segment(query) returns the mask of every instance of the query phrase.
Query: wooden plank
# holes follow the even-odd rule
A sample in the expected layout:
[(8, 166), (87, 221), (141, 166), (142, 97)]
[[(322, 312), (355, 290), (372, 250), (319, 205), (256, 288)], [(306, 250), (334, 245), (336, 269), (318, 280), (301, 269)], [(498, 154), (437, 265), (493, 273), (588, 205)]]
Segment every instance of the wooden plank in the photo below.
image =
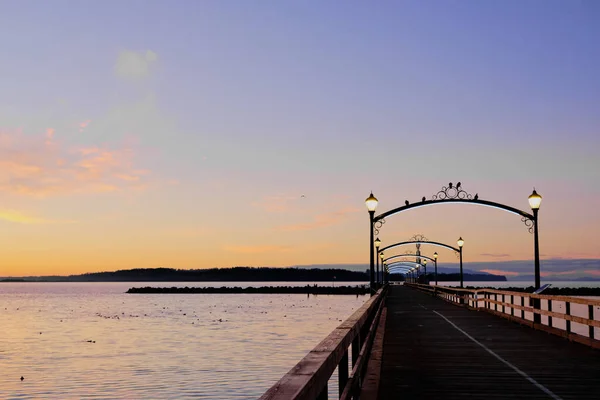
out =
[(384, 308), (380, 317), (374, 342), (367, 368), (367, 371), (360, 394), (360, 400), (372, 400), (377, 399), (379, 388), (381, 373), (381, 368), (383, 349), (383, 342), (385, 331), (385, 323), (387, 316), (387, 308)]
[[(481, 312), (474, 312), (423, 292), (398, 286), (392, 287), (386, 301), (388, 307), (382, 364), (379, 399), (462, 399), (468, 398), (489, 399), (524, 398), (529, 399), (548, 399), (548, 394), (492, 355), (437, 314), (441, 314), (488, 349), (513, 365), (560, 398), (569, 399), (600, 399), (600, 381), (597, 376), (600, 369), (600, 352), (588, 338), (566, 333), (562, 330), (524, 320), (506, 313), (480, 308)], [(526, 326), (536, 327), (529, 330)]]

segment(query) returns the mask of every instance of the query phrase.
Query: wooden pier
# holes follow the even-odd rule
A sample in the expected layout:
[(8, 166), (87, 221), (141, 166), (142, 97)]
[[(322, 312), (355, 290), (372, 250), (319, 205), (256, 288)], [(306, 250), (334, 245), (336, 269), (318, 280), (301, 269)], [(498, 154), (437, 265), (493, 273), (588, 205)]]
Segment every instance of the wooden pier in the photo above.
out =
[[(600, 351), (598, 311), (600, 301), (574, 297), (541, 295), (485, 289), (471, 290), (412, 284), (408, 285), (386, 285), (263, 395), (262, 399), (293, 399), (312, 400), (329, 398), (352, 399), (537, 399), (600, 399)], [(338, 366), (339, 396), (333, 397), (327, 382)], [(585, 311), (582, 316), (572, 312), (572, 304)]]
[(403, 286), (391, 286), (386, 300), (387, 308), (387, 321), (383, 343), (383, 353), (379, 394), (380, 399), (551, 399), (600, 399), (600, 351), (584, 345), (484, 312), (461, 307), (417, 289)]

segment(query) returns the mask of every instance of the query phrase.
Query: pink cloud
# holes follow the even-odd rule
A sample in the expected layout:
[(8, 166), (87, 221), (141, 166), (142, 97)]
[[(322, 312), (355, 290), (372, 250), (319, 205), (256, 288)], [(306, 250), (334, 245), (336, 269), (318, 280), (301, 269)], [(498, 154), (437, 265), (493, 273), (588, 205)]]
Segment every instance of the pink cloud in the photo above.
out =
[(587, 274), (588, 274), (596, 276), (600, 276), (600, 270), (587, 270), (583, 271)]
[(579, 271), (575, 270), (573, 270), (571, 271), (553, 272), (552, 275), (570, 275), (579, 273)]
[(355, 213), (359, 211), (359, 209), (355, 207), (347, 207), (347, 208), (334, 212), (325, 214), (321, 214), (314, 217), (313, 221), (307, 223), (283, 226), (278, 228), (279, 230), (286, 231), (298, 231), (309, 230), (326, 227), (338, 224), (342, 222), (347, 219), (350, 214)]
[(515, 276), (519, 276), (519, 273), (517, 272), (500, 270), (496, 269), (482, 269), (481, 272), (486, 272), (495, 275)]
[(80, 133), (90, 124), (91, 120), (86, 120), (86, 121), (79, 123), (79, 131)]
[(78, 193), (92, 193), (116, 191), (131, 188), (139, 188), (149, 173), (149, 170), (137, 168), (134, 164), (135, 154), (134, 149), (125, 147), (93, 146), (66, 146), (60, 142), (53, 142), (55, 130), (48, 127), (43, 137), (26, 135), (19, 131), (0, 131), (0, 192), (30, 196), (45, 196)]

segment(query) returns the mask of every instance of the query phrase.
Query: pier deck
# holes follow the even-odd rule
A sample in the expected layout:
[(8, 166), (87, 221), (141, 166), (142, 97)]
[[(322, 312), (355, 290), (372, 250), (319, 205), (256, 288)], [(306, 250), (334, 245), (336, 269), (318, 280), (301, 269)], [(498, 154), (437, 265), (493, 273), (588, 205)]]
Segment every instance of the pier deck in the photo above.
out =
[(592, 348), (485, 313), (471, 310), (451, 304), (423, 292), (403, 286), (391, 286), (387, 300), (387, 317), (383, 348), (381, 378), (378, 398), (383, 399), (553, 399), (600, 399), (600, 351)]

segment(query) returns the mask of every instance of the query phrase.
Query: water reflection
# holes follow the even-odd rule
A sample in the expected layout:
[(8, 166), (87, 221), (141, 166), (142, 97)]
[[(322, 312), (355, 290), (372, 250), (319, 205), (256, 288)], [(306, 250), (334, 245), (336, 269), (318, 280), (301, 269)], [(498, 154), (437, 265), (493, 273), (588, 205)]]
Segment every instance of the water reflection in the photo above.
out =
[(125, 398), (129, 399), (197, 397), (215, 399), (256, 398), (275, 382), (332, 330), (366, 300), (367, 296), (256, 295), (252, 294), (234, 295), (211, 294), (193, 295), (128, 295), (123, 292), (136, 284), (126, 283), (9, 283), (0, 285), (0, 320), (2, 328), (0, 339), (0, 398), (72, 398), (87, 395), (91, 398)]

